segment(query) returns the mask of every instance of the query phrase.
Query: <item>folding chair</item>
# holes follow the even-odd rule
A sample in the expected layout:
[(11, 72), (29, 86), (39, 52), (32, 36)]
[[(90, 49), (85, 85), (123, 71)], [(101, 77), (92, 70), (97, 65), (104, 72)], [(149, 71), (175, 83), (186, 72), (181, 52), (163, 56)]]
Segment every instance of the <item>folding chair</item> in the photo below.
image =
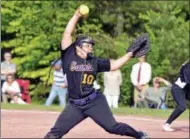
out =
[(30, 103), (31, 103), (31, 98), (29, 93), (29, 89), (30, 81), (28, 80), (19, 79), (15, 80), (17, 81), (21, 89), (21, 95), (22, 93), (21, 97), (25, 102)]

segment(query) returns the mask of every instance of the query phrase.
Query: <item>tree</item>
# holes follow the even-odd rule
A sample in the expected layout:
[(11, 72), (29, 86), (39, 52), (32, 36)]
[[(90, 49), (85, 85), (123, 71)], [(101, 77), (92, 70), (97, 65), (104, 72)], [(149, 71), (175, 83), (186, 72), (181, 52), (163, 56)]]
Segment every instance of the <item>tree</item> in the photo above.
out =
[[(124, 0), (116, 1), (96, 1), (90, 0), (92, 1), (2, 1), (2, 48), (10, 48), (14, 56), (13, 61), (17, 64), (18, 78), (27, 78), (32, 82), (31, 89), (35, 96), (48, 92), (49, 88), (44, 86), (48, 77), (48, 73), (50, 69), (50, 62), (59, 57), (60, 57), (59, 47), (62, 34), (68, 21), (71, 17), (77, 7), (81, 4), (88, 4), (90, 11), (88, 18), (80, 20), (73, 35), (74, 35), (73, 40), (77, 34), (84, 34), (92, 36), (96, 43), (95, 48), (95, 55), (101, 57), (117, 58), (124, 54), (134, 38), (143, 33), (148, 32), (150, 36), (151, 46), (151, 51), (148, 55), (148, 62), (151, 63), (153, 71), (153, 77), (158, 75), (170, 79), (171, 83), (177, 76), (180, 65), (188, 58), (189, 50), (189, 37), (188, 33), (189, 29), (189, 13), (188, 2), (146, 1), (128, 1)], [(129, 106), (132, 96), (133, 88), (130, 79), (130, 73), (133, 64), (137, 62), (137, 59), (132, 59), (127, 65), (121, 68), (124, 81), (121, 90), (121, 103)], [(101, 74), (98, 77), (102, 86), (103, 82)], [(52, 75), (48, 84), (49, 86), (52, 82)]]

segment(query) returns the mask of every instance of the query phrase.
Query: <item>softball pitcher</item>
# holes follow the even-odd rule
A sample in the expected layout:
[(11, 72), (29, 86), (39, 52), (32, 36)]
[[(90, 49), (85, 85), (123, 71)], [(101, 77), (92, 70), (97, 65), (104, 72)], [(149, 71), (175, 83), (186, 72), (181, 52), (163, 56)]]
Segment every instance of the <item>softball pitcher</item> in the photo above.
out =
[(120, 58), (114, 61), (108, 59), (104, 59), (93, 56), (92, 54), (95, 43), (93, 39), (87, 36), (78, 36), (74, 42), (72, 42), (72, 34), (75, 27), (78, 21), (82, 15), (78, 9), (77, 9), (67, 25), (64, 32), (60, 47), (62, 64), (64, 73), (66, 73), (68, 82), (68, 86), (69, 98), (67, 106), (64, 110), (59, 116), (55, 124), (51, 129), (46, 135), (45, 138), (60, 138), (67, 133), (76, 125), (88, 117), (92, 119), (100, 126), (105, 129), (109, 133), (118, 135), (129, 136), (139, 139), (144, 138), (148, 138), (148, 136), (145, 132), (137, 131), (133, 128), (125, 123), (117, 122), (114, 118), (108, 105), (104, 95), (100, 92), (95, 90), (93, 87), (93, 83), (96, 78), (97, 73), (102, 72), (110, 71), (118, 69), (128, 61), (130, 60), (134, 53), (132, 52), (128, 52)]

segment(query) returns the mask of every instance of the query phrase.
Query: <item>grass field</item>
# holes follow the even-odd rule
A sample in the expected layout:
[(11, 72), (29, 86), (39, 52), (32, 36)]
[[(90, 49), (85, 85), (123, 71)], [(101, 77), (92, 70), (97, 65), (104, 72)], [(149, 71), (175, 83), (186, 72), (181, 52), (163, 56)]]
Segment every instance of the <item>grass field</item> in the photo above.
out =
[[(152, 117), (164, 119), (168, 118), (168, 117), (171, 113), (174, 110), (172, 109), (163, 110), (151, 109), (143, 109), (133, 108), (125, 107), (121, 107), (117, 109), (112, 109), (112, 112), (117, 115), (138, 116)], [(31, 110), (48, 111), (58, 111), (58, 112), (63, 110), (64, 109), (57, 105), (48, 106), (48, 107), (43, 105), (37, 104), (22, 105), (14, 104), (1, 104), (1, 109), (12, 110)], [(189, 119), (189, 110), (187, 110), (178, 118), (181, 119)]]

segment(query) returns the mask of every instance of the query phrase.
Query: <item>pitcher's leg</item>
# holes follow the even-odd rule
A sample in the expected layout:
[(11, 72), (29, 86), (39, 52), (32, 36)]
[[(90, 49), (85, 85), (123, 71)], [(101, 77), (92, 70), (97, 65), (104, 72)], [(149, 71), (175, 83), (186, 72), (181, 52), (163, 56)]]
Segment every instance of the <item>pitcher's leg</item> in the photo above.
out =
[(84, 112), (87, 116), (91, 117), (96, 123), (102, 127), (108, 132), (114, 134), (120, 135), (124, 135), (133, 137), (137, 138), (141, 138), (142, 134), (134, 129), (130, 126), (124, 123), (116, 122), (108, 105), (104, 96), (100, 96), (102, 97), (97, 100), (96, 101), (94, 106)]
[(59, 116), (53, 128), (48, 132), (44, 138), (54, 138), (58, 139), (62, 137), (64, 135), (69, 132), (69, 130), (73, 128), (76, 125), (86, 118), (83, 113), (82, 113), (80, 109), (76, 108), (74, 105), (70, 104), (68, 104), (64, 110)]

